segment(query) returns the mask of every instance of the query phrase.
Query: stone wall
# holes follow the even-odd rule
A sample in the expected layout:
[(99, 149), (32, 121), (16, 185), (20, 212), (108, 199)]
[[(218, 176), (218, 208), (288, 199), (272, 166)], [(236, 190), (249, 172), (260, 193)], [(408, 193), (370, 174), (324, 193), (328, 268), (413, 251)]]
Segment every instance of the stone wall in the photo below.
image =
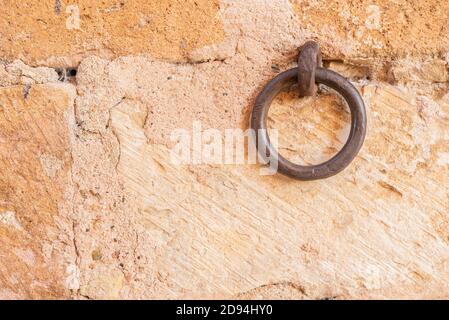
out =
[[(31, 1), (3, 0), (0, 27), (0, 299), (14, 299), (259, 298), (316, 299), (387, 298), (449, 298), (449, 28), (447, 23), (448, 1), (438, 0), (345, 0), (237, 0), (83, 1)], [(170, 134), (176, 129), (192, 130), (196, 123), (222, 133), (229, 128), (247, 129), (250, 110), (263, 85), (281, 71), (294, 66), (299, 47), (309, 38), (320, 42), (325, 66), (348, 77), (364, 97), (368, 118), (366, 143), (353, 163), (339, 175), (321, 181), (301, 182), (278, 175), (260, 176), (260, 164), (174, 164), (170, 157), (174, 144)], [(298, 99), (294, 91), (281, 94), (272, 106), (269, 120), (271, 128), (279, 131), (280, 152), (299, 163), (319, 163), (334, 155), (347, 139), (350, 117), (346, 106), (333, 93), (324, 91), (316, 98)]]

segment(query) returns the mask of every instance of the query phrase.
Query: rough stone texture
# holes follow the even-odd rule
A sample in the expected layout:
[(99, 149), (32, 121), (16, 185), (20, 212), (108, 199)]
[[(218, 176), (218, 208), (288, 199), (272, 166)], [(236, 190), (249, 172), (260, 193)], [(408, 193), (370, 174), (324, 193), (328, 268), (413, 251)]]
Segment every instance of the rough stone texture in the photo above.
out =
[[(0, 298), (130, 299), (135, 298), (267, 298), (292, 299), (409, 298), (449, 298), (449, 124), (447, 3), (442, 1), (229, 1), (172, 1), (151, 2), (137, 1), (104, 1), (96, 6), (79, 0), (80, 29), (65, 29), (67, 3), (4, 1), (11, 9), (7, 20), (1, 19), (0, 55), (8, 61), (0, 65), (0, 256)], [(179, 127), (191, 130), (196, 120), (206, 129), (247, 128), (252, 103), (263, 85), (277, 73), (294, 65), (298, 47), (308, 38), (316, 38), (322, 45), (326, 66), (348, 76), (359, 89), (367, 106), (368, 128), (366, 143), (352, 165), (339, 175), (323, 181), (299, 182), (280, 176), (260, 176), (258, 165), (175, 165), (170, 161), (171, 132)], [(280, 131), (281, 152), (298, 163), (318, 163), (331, 157), (343, 145), (348, 133), (349, 115), (344, 102), (323, 87), (319, 97), (297, 100), (294, 91), (281, 94), (272, 105), (269, 124)], [(73, 67), (80, 62), (75, 84), (59, 83), (54, 66)]]
[(69, 218), (71, 213), (71, 155), (69, 133), (69, 117), (73, 110), (74, 93), (62, 84), (57, 85), (34, 85), (25, 92), (23, 86), (12, 86), (0, 89), (0, 165), (1, 169), (0, 182), (0, 299), (11, 298), (58, 298), (69, 297), (70, 293), (65, 283), (66, 268), (70, 263), (74, 264), (71, 222)]
[(359, 1), (355, 0), (342, 1), (334, 0), (319, 1), (315, 0), (306, 1), (298, 0), (290, 0), (293, 6), (302, 28), (306, 29), (321, 40), (334, 44), (333, 52), (339, 54), (336, 58), (340, 59), (342, 54), (349, 57), (372, 58), (382, 57), (386, 58), (403, 57), (409, 55), (438, 55), (447, 52), (449, 41), (448, 30), (449, 26), (446, 22), (449, 5), (446, 1), (440, 0), (427, 1), (415, 0), (363, 0)]
[(127, 54), (150, 54), (156, 57), (172, 60), (182, 60), (194, 49), (221, 41), (225, 34), (218, 14), (219, 9), (217, 0), (202, 0), (122, 1), (110, 0), (93, 3), (89, 0), (75, 1), (39, 1), (23, 2), (12, 0), (5, 0), (1, 4), (9, 9), (0, 12), (0, 55), (6, 58), (19, 58), (31, 63), (59, 65), (76, 65), (82, 57), (92, 54), (99, 54), (106, 57)]

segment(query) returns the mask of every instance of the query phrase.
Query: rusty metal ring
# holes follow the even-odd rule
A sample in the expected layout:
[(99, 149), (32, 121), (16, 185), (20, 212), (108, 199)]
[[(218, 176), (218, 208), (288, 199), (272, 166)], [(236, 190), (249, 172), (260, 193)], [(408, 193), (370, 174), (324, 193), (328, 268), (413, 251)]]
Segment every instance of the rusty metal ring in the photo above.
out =
[(314, 180), (328, 178), (340, 172), (348, 166), (358, 153), (362, 146), (366, 132), (366, 113), (363, 100), (356, 88), (347, 80), (342, 76), (330, 70), (322, 68), (317, 68), (315, 75), (315, 82), (325, 85), (335, 90), (344, 98), (348, 105), (351, 113), (351, 127), (348, 139), (344, 146), (336, 155), (326, 162), (317, 165), (305, 166), (292, 163), (279, 154), (270, 142), (267, 130), (267, 117), (270, 106), (277, 94), (288, 89), (297, 82), (298, 68), (293, 68), (278, 75), (267, 84), (257, 98), (252, 112), (251, 121), (251, 128), (255, 131), (256, 145), (260, 155), (264, 159), (268, 162), (277, 161), (278, 172), (290, 177), (300, 180)]
[(309, 96), (315, 96), (317, 89), (315, 82), (315, 77), (316, 69), (322, 66), (322, 59), (319, 42), (312, 41), (308, 41), (300, 48), (300, 52), (298, 58), (298, 89), (300, 97)]

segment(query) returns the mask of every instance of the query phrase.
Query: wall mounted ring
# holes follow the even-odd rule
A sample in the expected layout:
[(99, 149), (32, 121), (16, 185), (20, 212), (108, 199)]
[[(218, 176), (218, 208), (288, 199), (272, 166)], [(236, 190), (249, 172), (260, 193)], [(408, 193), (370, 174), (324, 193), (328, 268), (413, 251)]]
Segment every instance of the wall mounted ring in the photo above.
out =
[(267, 84), (257, 98), (251, 116), (251, 128), (255, 131), (256, 145), (260, 155), (263, 158), (268, 162), (277, 161), (278, 172), (290, 177), (300, 180), (314, 180), (328, 178), (340, 172), (348, 166), (358, 153), (362, 146), (366, 132), (366, 112), (363, 100), (355, 87), (346, 79), (342, 76), (328, 69), (317, 67), (315, 71), (315, 82), (330, 87), (340, 94), (348, 104), (351, 114), (351, 127), (348, 139), (344, 146), (336, 155), (326, 162), (317, 165), (305, 166), (292, 163), (279, 154), (271, 144), (268, 134), (267, 127), (267, 118), (270, 106), (277, 94), (288, 89), (298, 81), (298, 68), (294, 68), (286, 71), (278, 75)]

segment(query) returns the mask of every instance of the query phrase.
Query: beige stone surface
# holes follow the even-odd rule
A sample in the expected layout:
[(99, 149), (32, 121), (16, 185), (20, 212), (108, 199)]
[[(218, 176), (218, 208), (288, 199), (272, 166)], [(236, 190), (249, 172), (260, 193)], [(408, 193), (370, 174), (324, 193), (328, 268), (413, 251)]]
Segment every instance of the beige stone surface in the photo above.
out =
[[(0, 21), (0, 122), (0, 298), (118, 299), (185, 298), (292, 299), (409, 298), (449, 298), (449, 124), (447, 3), (443, 1), (290, 1), (282, 0), (260, 1), (105, 1), (96, 5), (86, 1), (29, 2), (4, 1), (9, 10)], [(171, 134), (176, 128), (190, 131), (199, 120), (203, 129), (213, 128), (222, 133), (229, 128), (246, 129), (253, 101), (265, 83), (279, 72), (294, 66), (298, 47), (311, 37), (321, 43), (326, 66), (347, 76), (359, 90), (367, 106), (368, 130), (365, 145), (350, 167), (337, 176), (322, 181), (300, 182), (279, 175), (260, 176), (260, 165), (176, 164), (170, 160)], [(279, 130), (281, 152), (298, 163), (318, 163), (331, 157), (346, 141), (350, 117), (344, 102), (323, 87), (318, 98), (297, 99), (294, 90), (281, 94), (272, 105), (269, 121), (270, 128)], [(77, 67), (76, 81), (59, 83), (55, 67)], [(66, 28), (74, 23), (73, 8), (80, 9), (80, 29)]]

